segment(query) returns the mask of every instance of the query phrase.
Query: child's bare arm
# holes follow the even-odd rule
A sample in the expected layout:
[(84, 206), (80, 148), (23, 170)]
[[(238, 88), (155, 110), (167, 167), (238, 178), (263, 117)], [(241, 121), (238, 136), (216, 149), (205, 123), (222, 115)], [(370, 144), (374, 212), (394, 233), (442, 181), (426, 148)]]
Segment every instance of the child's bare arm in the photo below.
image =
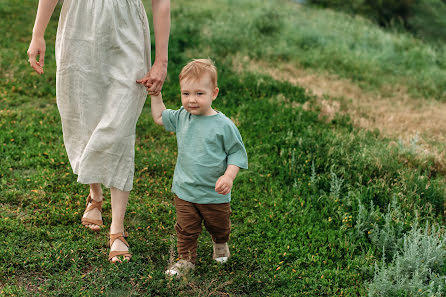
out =
[(151, 110), (153, 119), (155, 123), (159, 125), (163, 125), (162, 117), (162, 113), (166, 108), (163, 102), (161, 92), (160, 94), (156, 96), (154, 95), (151, 96)]
[(231, 190), (233, 185), (233, 182), (237, 175), (240, 169), (238, 166), (230, 164), (231, 165), (228, 165), (224, 175), (219, 178), (216, 183), (215, 190), (218, 193), (224, 195), (228, 194)]

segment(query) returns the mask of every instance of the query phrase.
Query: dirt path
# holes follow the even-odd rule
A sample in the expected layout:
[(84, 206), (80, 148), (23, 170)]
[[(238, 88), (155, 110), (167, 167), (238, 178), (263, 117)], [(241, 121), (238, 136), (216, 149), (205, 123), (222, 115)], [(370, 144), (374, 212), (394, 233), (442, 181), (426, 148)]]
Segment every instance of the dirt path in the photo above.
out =
[[(432, 99), (410, 97), (405, 89), (392, 86), (383, 89), (376, 93), (366, 92), (352, 82), (332, 75), (316, 73), (301, 69), (291, 64), (272, 65), (265, 62), (249, 60), (245, 57), (237, 57), (233, 62), (234, 68), (239, 71), (243, 70), (270, 75), (273, 79), (287, 81), (303, 87), (317, 98), (316, 103), (319, 107), (322, 115), (330, 119), (338, 112), (349, 114), (354, 124), (358, 127), (371, 130), (379, 129), (381, 135), (410, 144), (416, 143), (417, 153), (434, 158), (436, 165), (440, 166), (442, 171), (446, 172), (445, 152), (443, 143), (446, 143), (446, 103), (439, 102)], [(382, 94), (392, 94), (386, 96)]]

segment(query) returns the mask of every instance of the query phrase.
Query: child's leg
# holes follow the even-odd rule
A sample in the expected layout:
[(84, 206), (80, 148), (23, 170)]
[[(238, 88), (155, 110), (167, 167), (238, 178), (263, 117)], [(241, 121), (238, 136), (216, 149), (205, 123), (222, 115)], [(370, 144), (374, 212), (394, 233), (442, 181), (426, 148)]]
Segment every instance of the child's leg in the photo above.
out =
[(231, 211), (229, 203), (223, 204), (206, 204), (200, 206), (200, 211), (203, 217), (205, 224), (206, 228), (212, 237), (213, 243), (213, 259), (220, 263), (224, 263), (229, 259), (230, 255), (229, 247), (227, 243), (229, 239), (230, 229), (230, 218)]
[(229, 203), (224, 203), (222, 204), (206, 204), (198, 205), (200, 213), (203, 217), (204, 223), (207, 231), (211, 234), (212, 240), (216, 243), (224, 243), (228, 242), (230, 233), (230, 226), (231, 228), (230, 219), (230, 215), (232, 212)]
[(175, 228), (177, 235), (177, 247), (178, 253), (180, 258), (195, 264), (196, 259), (197, 255), (197, 241), (198, 237), (201, 232), (202, 228), (201, 226), (202, 218), (199, 211), (193, 203), (183, 200), (175, 196), (175, 201), (177, 222)]

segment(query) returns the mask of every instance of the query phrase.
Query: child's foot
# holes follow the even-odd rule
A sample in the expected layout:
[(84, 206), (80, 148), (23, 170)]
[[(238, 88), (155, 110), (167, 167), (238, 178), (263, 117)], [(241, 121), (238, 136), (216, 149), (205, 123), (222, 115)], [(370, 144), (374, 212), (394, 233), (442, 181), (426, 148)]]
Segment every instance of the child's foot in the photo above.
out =
[(213, 242), (213, 259), (219, 263), (226, 263), (230, 256), (230, 254), (229, 248), (227, 242), (225, 243), (217, 243)]
[(182, 259), (177, 262), (168, 268), (165, 272), (166, 275), (170, 276), (174, 276), (178, 278), (188, 273), (195, 268), (194, 264), (188, 261)]
[(110, 242), (111, 244), (109, 256), (109, 261), (113, 263), (117, 262), (121, 263), (124, 261), (128, 261), (130, 260), (132, 255), (129, 252), (129, 247), (127, 242), (124, 238), (128, 236), (127, 232), (121, 232), (123, 233), (110, 234)]
[(86, 209), (81, 220), (83, 225), (91, 229), (91, 230), (96, 232), (100, 230), (101, 226), (103, 226), (102, 217), (102, 206), (103, 196), (97, 197), (92, 198), (91, 194), (88, 195)]

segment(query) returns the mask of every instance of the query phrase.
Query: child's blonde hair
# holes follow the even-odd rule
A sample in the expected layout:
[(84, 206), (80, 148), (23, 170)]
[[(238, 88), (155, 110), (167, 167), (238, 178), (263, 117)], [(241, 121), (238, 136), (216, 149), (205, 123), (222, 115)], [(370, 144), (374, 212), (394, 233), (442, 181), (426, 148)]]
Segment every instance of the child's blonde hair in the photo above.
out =
[(212, 84), (214, 88), (217, 87), (217, 70), (212, 60), (208, 58), (209, 59), (195, 59), (190, 62), (185, 66), (183, 68), (179, 75), (179, 80), (180, 82), (185, 79), (197, 79), (201, 78), (203, 74), (207, 73), (209, 75)]

